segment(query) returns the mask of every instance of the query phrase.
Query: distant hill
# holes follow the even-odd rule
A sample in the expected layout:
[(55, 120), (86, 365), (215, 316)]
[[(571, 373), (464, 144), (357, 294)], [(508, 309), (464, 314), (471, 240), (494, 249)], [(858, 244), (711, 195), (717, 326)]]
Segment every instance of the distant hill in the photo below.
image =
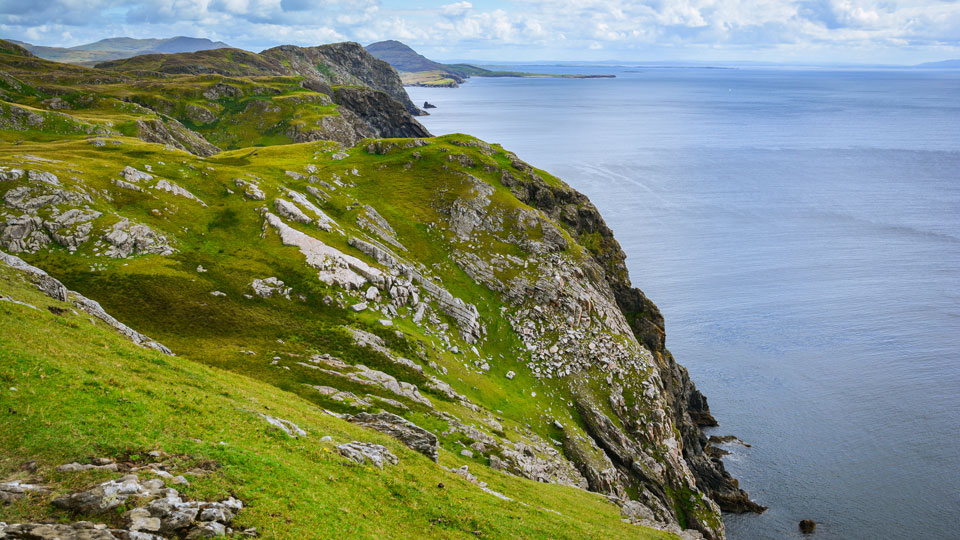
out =
[(126, 37), (110, 38), (91, 43), (68, 48), (44, 46), (10, 40), (41, 58), (66, 63), (92, 65), (101, 62), (148, 54), (165, 54), (189, 52), (223, 48), (230, 48), (228, 44), (207, 39), (181, 36), (171, 38), (159, 39), (138, 39)]
[(394, 40), (372, 43), (364, 48), (375, 57), (388, 63), (400, 73), (402, 82), (406, 86), (441, 87), (457, 87), (466, 79), (473, 76), (482, 77), (540, 77), (563, 78), (612, 78), (614, 75), (581, 75), (547, 74), (490, 70), (469, 64), (445, 64), (429, 60), (404, 43)]
[(34, 55), (17, 43), (1, 39), (0, 40), (0, 54), (7, 54), (15, 56), (29, 57), (33, 57)]
[(408, 72), (447, 71), (449, 66), (428, 59), (405, 44), (395, 40), (388, 40), (374, 43), (365, 47), (368, 52), (377, 58), (387, 62), (400, 72)]
[(930, 62), (919, 64), (913, 67), (921, 68), (936, 69), (960, 69), (960, 59), (952, 59), (948, 60), (934, 62)]

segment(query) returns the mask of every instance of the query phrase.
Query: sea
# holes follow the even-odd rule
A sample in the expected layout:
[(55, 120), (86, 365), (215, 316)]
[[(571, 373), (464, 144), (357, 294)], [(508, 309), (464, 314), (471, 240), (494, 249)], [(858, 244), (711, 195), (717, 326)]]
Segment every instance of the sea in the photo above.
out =
[(592, 198), (623, 247), (633, 283), (658, 304), (666, 319), (667, 345), (707, 397), (720, 426), (709, 434), (734, 435), (749, 445), (727, 444), (726, 466), (756, 501), (770, 508), (764, 513), (723, 516), (731, 540), (803, 538), (797, 524), (805, 518), (817, 521), (817, 539), (960, 539), (960, 71), (817, 69), (717, 69), (642, 65), (638, 66), (507, 66), (515, 71), (617, 75), (610, 79), (472, 78), (457, 89), (408, 88), (413, 101), (437, 105), (421, 121), (433, 134), (466, 133), (503, 146), (530, 163), (557, 176)]

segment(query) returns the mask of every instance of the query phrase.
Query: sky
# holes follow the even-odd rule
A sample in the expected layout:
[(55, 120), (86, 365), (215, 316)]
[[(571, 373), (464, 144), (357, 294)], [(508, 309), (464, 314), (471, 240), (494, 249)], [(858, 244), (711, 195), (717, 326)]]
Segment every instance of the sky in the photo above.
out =
[(387, 39), (399, 39), (434, 60), (541, 61), (758, 61), (784, 63), (840, 63), (905, 64), (960, 58), (960, 0), (444, 0), (0, 0), (0, 37), (53, 46), (73, 46), (119, 35), (138, 38), (184, 35), (223, 41), (233, 46), (255, 51), (283, 44), (307, 46), (340, 41), (355, 41), (365, 44)]

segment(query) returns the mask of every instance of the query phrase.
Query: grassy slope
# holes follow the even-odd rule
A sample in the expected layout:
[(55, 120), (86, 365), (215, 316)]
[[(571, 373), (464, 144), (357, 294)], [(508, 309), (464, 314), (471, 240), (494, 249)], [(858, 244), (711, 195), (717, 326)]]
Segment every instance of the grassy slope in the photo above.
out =
[[(432, 204), (441, 191), (455, 195), (466, 188), (445, 158), (454, 152), (467, 154), (477, 161), (496, 161), (448, 142), (466, 136), (438, 138), (430, 146), (373, 157), (357, 146), (345, 160), (331, 161), (328, 156), (336, 148), (324, 143), (300, 144), (224, 153), (205, 160), (130, 139), (97, 150), (84, 141), (16, 145), (0, 149), (0, 162), (11, 163), (21, 154), (56, 157), (65, 163), (46, 167), (66, 178), (72, 169), (83, 172), (83, 186), (106, 190), (122, 165), (153, 165), (153, 172), (186, 187), (210, 206), (206, 209), (172, 196), (118, 191), (113, 204), (93, 207), (108, 214), (114, 210), (177, 238), (177, 255), (116, 260), (97, 256), (88, 245), (72, 255), (62, 248), (23, 257), (60, 278), (70, 287), (97, 299), (113, 314), (178, 351), (208, 363), (267, 381), (336, 409), (341, 405), (325, 402), (305, 385), (327, 384), (349, 390), (362, 390), (296, 365), (295, 360), (321, 351), (379, 369), (418, 385), (423, 380), (363, 348), (354, 346), (340, 326), (363, 327), (384, 337), (399, 352), (435, 361), (451, 372), (445, 379), (462, 393), (491, 410), (503, 410), (508, 425), (530, 424), (541, 437), (552, 436), (545, 414), (567, 423), (576, 421), (562, 404), (570, 398), (563, 385), (528, 377), (518, 341), (500, 315), (501, 304), (492, 292), (468, 278), (452, 261), (449, 245), (426, 227), (439, 218)], [(489, 375), (463, 365), (466, 360), (431, 345), (438, 342), (416, 327), (396, 319), (406, 338), (400, 340), (377, 324), (380, 313), (355, 314), (322, 304), (323, 297), (340, 291), (320, 285), (295, 248), (283, 247), (273, 233), (259, 239), (262, 222), (255, 208), (272, 205), (226, 193), (235, 178), (255, 173), (269, 194), (287, 186), (305, 193), (306, 180), (294, 181), (283, 172), (302, 169), (304, 163), (314, 164), (321, 179), (337, 174), (357, 184), (352, 188), (343, 188), (322, 208), (343, 226), (351, 228), (358, 211), (349, 208), (354, 201), (372, 204), (396, 227), (399, 237), (420, 262), (434, 269), (452, 293), (477, 306), (491, 326), (481, 352), (496, 360)], [(305, 302), (241, 297), (253, 279), (276, 275), (305, 298)], [(310, 233), (345, 251), (362, 257), (338, 235), (314, 231)], [(474, 416), (471, 412), (431, 394), (432, 401), (466, 419)], [(413, 175), (404, 166), (415, 151), (422, 155)], [(501, 204), (520, 205), (502, 186), (498, 191)], [(500, 182), (477, 166), (469, 171), (497, 186)], [(282, 371), (268, 362), (279, 354), (292, 369)], [(491, 238), (489, 248), (508, 253), (510, 246)], [(227, 293), (226, 298), (209, 296), (214, 289)], [(512, 381), (504, 377), (509, 369), (519, 373)], [(258, 356), (240, 355), (239, 350), (253, 350)], [(200, 264), (209, 270), (202, 275), (194, 271)], [(359, 176), (345, 173), (356, 168)], [(459, 340), (461, 350), (470, 347)]]
[[(39, 168), (24, 155), (56, 159), (39, 167), (57, 174), (66, 186), (111, 193), (112, 201), (99, 198), (90, 206), (104, 213), (98, 224), (113, 223), (119, 214), (152, 227), (173, 239), (178, 252), (170, 257), (142, 256), (117, 261), (97, 255), (90, 241), (73, 254), (59, 247), (22, 257), (99, 302), (121, 320), (169, 346), (182, 357), (234, 373), (229, 380), (245, 380), (289, 403), (300, 403), (312, 415), (289, 415), (312, 433), (310, 422), (332, 423), (349, 432), (352, 428), (317, 412), (317, 406), (343, 412), (356, 410), (321, 396), (307, 386), (325, 384), (344, 390), (397, 398), (389, 392), (362, 387), (296, 365), (297, 359), (328, 352), (352, 364), (362, 363), (418, 385), (439, 411), (452, 413), (464, 421), (481, 426), (488, 412), (476, 413), (424, 387), (424, 377), (352, 342), (344, 326), (358, 327), (379, 334), (393, 350), (424, 365), (432, 360), (449, 371), (442, 379), (499, 418), (505, 430), (497, 436), (528, 443), (533, 436), (563, 438), (553, 426), (554, 418), (568, 426), (571, 436), (583, 434), (578, 415), (567, 406), (572, 394), (565, 381), (532, 378), (518, 339), (502, 316), (500, 296), (468, 278), (453, 260), (456, 243), (434, 226), (444, 222), (437, 210), (471, 191), (463, 171), (495, 187), (494, 206), (505, 213), (525, 207), (501, 184), (495, 167), (510, 169), (509, 158), (495, 145), (490, 153), (461, 146), (477, 140), (460, 135), (431, 139), (425, 148), (396, 148), (385, 155), (368, 154), (363, 143), (349, 150), (345, 160), (332, 159), (339, 147), (325, 142), (236, 149), (205, 159), (122, 136), (100, 148), (88, 144), (85, 126), (123, 126), (151, 111), (118, 100), (131, 98), (159, 108), (162, 101), (183, 109), (186, 103), (220, 110), (211, 137), (244, 132), (237, 145), (289, 143), (285, 140), (256, 140), (265, 133), (256, 118), (240, 114), (251, 99), (277, 100), (317, 94), (303, 90), (287, 77), (248, 77), (226, 80), (246, 92), (242, 99), (205, 100), (197, 96), (222, 78), (183, 76), (154, 81), (149, 78), (87, 86), (73, 85), (77, 92), (62, 96), (73, 108), (53, 115), (51, 121), (20, 131), (0, 131), (0, 152), (0, 165)], [(477, 305), (488, 326), (488, 339), (479, 349), (493, 367), (486, 375), (471, 365), (473, 354), (453, 355), (419, 327), (398, 317), (392, 330), (380, 327), (377, 312), (356, 313), (323, 303), (324, 296), (343, 292), (321, 285), (296, 249), (282, 246), (273, 231), (261, 238), (260, 207), (272, 208), (272, 199), (288, 187), (306, 194), (307, 179), (293, 180), (285, 171), (304, 173), (309, 165), (320, 180), (346, 179), (347, 184), (333, 191), (328, 201), (313, 200), (351, 235), (365, 234), (357, 227), (358, 203), (371, 204), (393, 225), (412, 258), (426, 265), (453, 294)], [(563, 488), (528, 483), (490, 471), (483, 456), (468, 460), (459, 456), (463, 433), (440, 437), (447, 465), (467, 463), (496, 490), (510, 481), (529, 491), (528, 503), (546, 497), (567, 508), (557, 510), (590, 522), (594, 506), (583, 506), (578, 496), (564, 500)], [(20, 69), (43, 72), (37, 87), (6, 88), (21, 105), (40, 106), (50, 86), (103, 73), (74, 67), (53, 68), (51, 63), (28, 58)], [(207, 207), (159, 191), (138, 193), (115, 189), (111, 183), (126, 164), (178, 183), (207, 203)], [(277, 275), (303, 300), (246, 298), (252, 279)], [(445, 419), (409, 401), (408, 418), (439, 434), (449, 427)], [(474, 244), (459, 249), (526, 256), (516, 246), (483, 234)], [(269, 198), (252, 202), (241, 195), (233, 179), (254, 173)], [(363, 258), (342, 236), (294, 225), (337, 248)], [(366, 507), (397, 513), (394, 496), (378, 493), (365, 500)], [(499, 532), (501, 523), (484, 532), (496, 536), (565, 536), (558, 533)], [(198, 422), (212, 422), (210, 409), (192, 408)], [(305, 108), (294, 104), (277, 116), (284, 122)], [(463, 153), (477, 165), (463, 166), (447, 158)], [(94, 445), (96, 437), (82, 434), (71, 444)], [(322, 488), (311, 484), (310, 497), (327, 500)], [(616, 507), (606, 505), (596, 516), (616, 516)], [(418, 478), (442, 472), (425, 464)], [(79, 381), (103, 376), (92, 367)], [(356, 293), (341, 297), (347, 305), (361, 300)], [(156, 444), (145, 441), (130, 446), (130, 452)], [(571, 241), (570, 256), (576, 258), (583, 250)], [(161, 401), (169, 394), (164, 388), (151, 397)], [(247, 478), (265, 469), (249, 465)], [(597, 404), (615, 418), (604, 398)], [(127, 434), (118, 434), (111, 444), (120, 445)], [(542, 171), (536, 171), (548, 182), (559, 182)], [(454, 341), (463, 351), (470, 348), (456, 337)], [(504, 376), (510, 369), (518, 373), (511, 381)], [(209, 295), (214, 290), (226, 292), (225, 298)], [(342, 518), (357, 527), (355, 515)], [(170, 444), (190, 444), (174, 436)], [(167, 452), (183, 451), (163, 443)], [(536, 238), (537, 231), (517, 233)], [(401, 146), (409, 141), (383, 141)], [(278, 356), (281, 366), (269, 365)], [(595, 393), (606, 395), (598, 383)]]
[[(15, 88), (7, 81), (0, 79), (0, 107), (6, 101), (40, 109), (44, 101), (57, 94), (70, 108), (63, 112), (93, 128), (72, 130), (87, 135), (95, 130), (131, 134), (136, 132), (135, 121), (158, 118), (158, 113), (173, 117), (223, 149), (292, 143), (292, 128), (307, 132), (326, 116), (338, 115), (337, 107), (328, 96), (302, 88), (298, 77), (261, 76), (237, 78), (210, 75), (159, 75), (132, 78), (116, 72), (107, 72), (59, 64), (35, 58), (25, 59), (0, 51), (0, 71), (6, 63), (21, 77), (21, 88)], [(229, 86), (231, 93), (209, 98), (203, 93), (217, 82)], [(42, 131), (63, 134), (71, 130), (65, 128)], [(7, 133), (6, 139), (20, 140), (16, 133)], [(213, 52), (217, 60), (224, 54)], [(57, 117), (57, 113), (42, 113)]]
[[(43, 295), (17, 273), (7, 268), (0, 269), (0, 293), (41, 309), (0, 302), (0, 413), (4, 429), (0, 430), (0, 476), (27, 479), (18, 465), (34, 459), (57, 492), (27, 498), (0, 510), (0, 519), (8, 522), (44, 518), (49, 512), (46, 503), (62, 490), (79, 488), (106, 475), (99, 473), (56, 473), (52, 468), (59, 463), (105, 455), (142, 455), (156, 448), (178, 456), (183, 467), (209, 459), (222, 465), (215, 473), (190, 477), (191, 485), (183, 490), (192, 497), (222, 497), (232, 493), (248, 503), (237, 524), (257, 527), (264, 538), (406, 538), (427, 536), (438, 538), (669, 538), (665, 535), (620, 522), (618, 508), (595, 494), (561, 486), (539, 484), (474, 466), (475, 472), (494, 489), (516, 499), (511, 502), (499, 500), (385, 436), (359, 428), (327, 415), (308, 402), (263, 383), (178, 357), (168, 357), (132, 345), (108, 328)], [(400, 457), (400, 464), (382, 471), (352, 464), (331, 450), (334, 444), (352, 440), (381, 443)], [(307, 437), (294, 441), (253, 415), (259, 411), (294, 421), (308, 432)], [(440, 463), (454, 468), (464, 461), (458, 456), (442, 451)], [(45, 310), (48, 305), (69, 310), (60, 316)], [(331, 435), (334, 441), (320, 442), (323, 435)]]

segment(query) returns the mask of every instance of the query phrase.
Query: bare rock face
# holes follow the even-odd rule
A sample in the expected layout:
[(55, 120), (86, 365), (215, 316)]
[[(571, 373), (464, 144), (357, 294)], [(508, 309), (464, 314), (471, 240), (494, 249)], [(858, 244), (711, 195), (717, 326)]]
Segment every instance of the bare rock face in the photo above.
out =
[[(680, 431), (683, 463), (679, 470), (689, 469), (697, 486), (724, 510), (738, 512), (763, 510), (762, 506), (753, 503), (724, 468), (721, 461), (703, 454), (708, 441), (699, 427), (716, 424), (709, 411), (706, 399), (696, 388), (685, 369), (677, 363), (665, 346), (664, 320), (657, 306), (638, 289), (632, 287), (625, 263), (625, 254), (595, 207), (586, 196), (563, 184), (546, 182), (528, 165), (511, 154), (507, 154), (513, 170), (502, 170), (501, 181), (518, 199), (543, 212), (562, 225), (576, 239), (583, 235), (592, 235), (600, 240), (587, 243), (599, 274), (609, 287), (616, 305), (632, 334), (650, 353), (661, 388), (650, 388), (650, 395), (662, 397), (670, 414), (666, 420)], [(614, 445), (604, 449), (616, 462), (619, 456), (628, 457), (624, 465), (640, 478), (647, 476), (643, 468), (632, 469), (633, 452)], [(593, 422), (595, 430), (591, 433), (603, 446), (605, 437), (611, 445), (615, 440), (601, 430), (605, 422)], [(637, 421), (628, 410), (622, 408), (616, 412), (625, 425), (637, 425)], [(722, 535), (722, 529), (716, 532), (702, 523), (697, 527), (708, 539)], [(638, 431), (627, 437), (649, 437)], [(644, 485), (653, 487), (651, 482), (643, 481)]]
[(370, 128), (377, 138), (421, 137), (430, 137), (430, 133), (397, 101), (389, 95), (381, 91), (367, 88), (349, 87), (340, 87), (334, 91), (334, 100), (341, 108), (349, 111)]
[(351, 422), (389, 435), (414, 450), (423, 454), (435, 462), (438, 461), (438, 440), (436, 435), (397, 415), (386, 412), (375, 413), (377, 414), (363, 413), (343, 417)]

